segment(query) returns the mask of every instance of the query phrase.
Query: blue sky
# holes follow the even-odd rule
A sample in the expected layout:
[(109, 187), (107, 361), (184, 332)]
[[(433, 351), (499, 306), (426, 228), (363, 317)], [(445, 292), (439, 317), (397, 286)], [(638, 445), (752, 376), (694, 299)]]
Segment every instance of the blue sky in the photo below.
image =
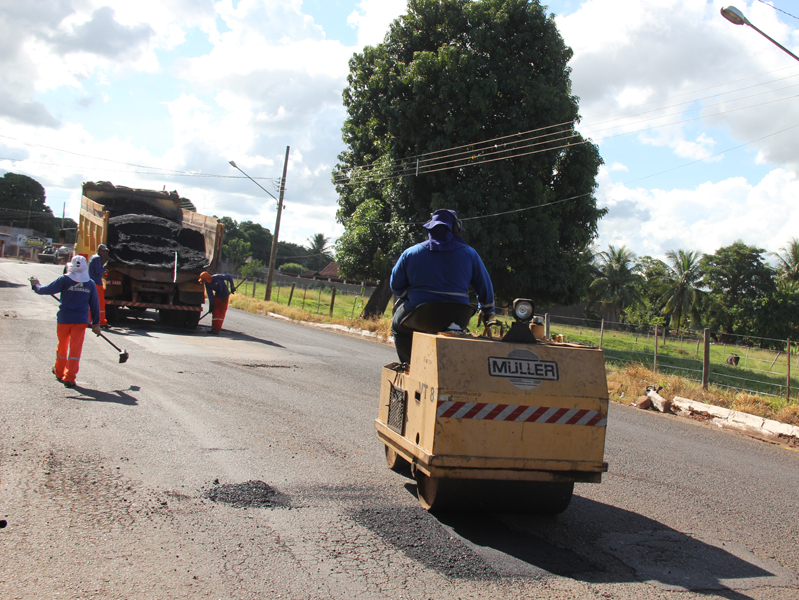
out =
[[(291, 147), (281, 238), (301, 244), (317, 231), (334, 238), (343, 230), (335, 221), (336, 197), (329, 175), (342, 146), (339, 130), (345, 116), (341, 101), (350, 55), (382, 40), (390, 22), (406, 10), (405, 0), (139, 0), (41, 0), (0, 6), (0, 172), (25, 173), (44, 184), (53, 211), (77, 217), (81, 181), (106, 180), (133, 187), (174, 189), (193, 200), (202, 212), (256, 221), (273, 230), (276, 203), (227, 164), (231, 159), (270, 190), (281, 173), (286, 145)], [(663, 257), (666, 251), (680, 249), (712, 252), (739, 239), (774, 252), (799, 235), (797, 153), (799, 63), (748, 27), (731, 25), (718, 13), (724, 2), (697, 0), (564, 0), (547, 3), (565, 40), (575, 50), (571, 64), (574, 93), (580, 97), (581, 131), (598, 143), (605, 162), (599, 177), (598, 201), (610, 211), (600, 224), (599, 248), (626, 245), (638, 254)], [(754, 24), (799, 53), (799, 11), (790, 0), (747, 0), (735, 4)]]

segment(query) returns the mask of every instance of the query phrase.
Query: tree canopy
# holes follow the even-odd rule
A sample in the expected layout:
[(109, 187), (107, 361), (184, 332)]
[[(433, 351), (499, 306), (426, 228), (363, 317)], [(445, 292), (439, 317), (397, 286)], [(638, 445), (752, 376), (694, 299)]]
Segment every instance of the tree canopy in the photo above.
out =
[(579, 301), (591, 280), (588, 265), (581, 255), (596, 237), (598, 220), (604, 213), (593, 196), (601, 160), (597, 148), (572, 131), (578, 119), (578, 100), (571, 92), (568, 63), (573, 53), (564, 43), (553, 19), (536, 0), (408, 0), (408, 12), (393, 23), (383, 43), (352, 56), (344, 102), (348, 115), (342, 130), (346, 147), (333, 174), (339, 196), (338, 220), (346, 227), (337, 244), (337, 260), (346, 275), (384, 281), (402, 249), (425, 238), (421, 225), (436, 208), (453, 208), (465, 222), (465, 240), (479, 252), (491, 276), (498, 300), (527, 296), (538, 302), (569, 304)]
[(319, 271), (333, 261), (333, 255), (330, 246), (330, 239), (320, 232), (308, 237), (306, 249), (309, 255), (307, 266), (309, 269)]
[[(46, 196), (44, 187), (37, 181), (28, 176), (7, 172), (0, 179), (0, 224), (11, 226), (34, 229), (58, 241), (62, 225), (62, 219), (55, 217), (50, 207), (46, 206)], [(63, 227), (68, 231), (64, 241), (70, 243), (75, 239), (77, 225), (73, 219), (63, 219)]]
[(713, 254), (706, 254), (700, 261), (704, 284), (709, 290), (709, 305), (705, 321), (712, 329), (720, 329), (727, 332), (744, 332), (753, 331), (756, 314), (756, 306), (758, 302), (775, 291), (774, 270), (763, 261), (762, 255), (766, 250), (752, 246), (748, 246), (739, 240), (731, 245), (719, 249)]

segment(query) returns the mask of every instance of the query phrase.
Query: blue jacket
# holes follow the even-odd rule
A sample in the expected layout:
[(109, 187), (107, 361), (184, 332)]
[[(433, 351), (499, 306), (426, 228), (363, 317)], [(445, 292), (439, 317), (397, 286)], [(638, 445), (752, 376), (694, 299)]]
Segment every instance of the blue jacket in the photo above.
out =
[[(228, 274), (213, 274), (211, 283), (207, 283), (205, 284), (210, 306), (213, 307), (217, 299), (218, 300), (224, 300), (233, 292), (234, 280), (232, 276)], [(228, 287), (227, 282), (230, 286), (230, 290)]]
[(57, 324), (89, 324), (89, 311), (91, 311), (91, 325), (99, 324), (99, 304), (96, 286), (93, 281), (78, 283), (66, 275), (63, 275), (48, 285), (34, 285), (34, 291), (39, 295), (52, 295), (61, 292), (60, 306), (57, 316)]
[(107, 267), (103, 265), (102, 258), (97, 254), (92, 255), (88, 263), (88, 267), (89, 275), (92, 280), (97, 286), (103, 286), (102, 276)]
[(494, 309), (494, 293), (491, 281), (483, 262), (476, 251), (464, 243), (458, 244), (452, 249), (434, 251), (428, 248), (429, 244), (423, 243), (412, 246), (404, 251), (392, 270), (390, 285), (392, 291), (397, 297), (405, 294), (404, 305), (406, 312), (423, 303), (438, 301), (455, 301), (469, 304), (469, 286), (477, 292), (480, 309), (491, 313)]

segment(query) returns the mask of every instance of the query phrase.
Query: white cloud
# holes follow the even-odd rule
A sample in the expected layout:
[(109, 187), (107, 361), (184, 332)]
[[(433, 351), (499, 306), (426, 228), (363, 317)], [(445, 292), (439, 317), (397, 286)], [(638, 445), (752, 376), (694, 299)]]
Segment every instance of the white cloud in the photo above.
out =
[(716, 182), (708, 182), (689, 190), (673, 190), (630, 188), (613, 182), (608, 170), (603, 168), (600, 176), (599, 205), (609, 207), (609, 213), (600, 223), (600, 238), (602, 247), (626, 245), (640, 255), (648, 254), (662, 259), (668, 250), (698, 250), (704, 253), (711, 253), (740, 239), (749, 244), (761, 247), (770, 252), (776, 251), (799, 232), (799, 214), (794, 208), (799, 200), (799, 181), (794, 173), (780, 169), (771, 170), (759, 183), (752, 184), (742, 177), (735, 177)]
[(407, 0), (362, 0), (359, 4), (357, 9), (350, 14), (347, 22), (358, 30), (358, 41), (357, 45), (360, 49), (368, 45), (373, 46), (382, 42), (392, 21), (407, 11)]

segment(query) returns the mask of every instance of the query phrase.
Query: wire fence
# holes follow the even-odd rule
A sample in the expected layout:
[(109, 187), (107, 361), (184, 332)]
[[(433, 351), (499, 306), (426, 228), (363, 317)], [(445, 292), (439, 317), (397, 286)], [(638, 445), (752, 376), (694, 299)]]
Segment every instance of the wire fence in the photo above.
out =
[(617, 322), (546, 315), (550, 334), (563, 335), (565, 340), (587, 344), (602, 349), (607, 362), (621, 364), (642, 364), (658, 372), (677, 374), (685, 378), (701, 382), (705, 388), (710, 384), (755, 394), (781, 397), (790, 402), (799, 399), (799, 358), (797, 345), (790, 341), (735, 334), (716, 334), (708, 330), (699, 331), (687, 330), (670, 331), (658, 326), (638, 326)]
[[(275, 278), (272, 283), (271, 302), (293, 307), (314, 314), (322, 314), (334, 318), (353, 320), (360, 316), (373, 290), (370, 286), (359, 286), (321, 280), (313, 280), (294, 278)], [(266, 278), (257, 277), (242, 280), (236, 292), (253, 298), (266, 299)]]

